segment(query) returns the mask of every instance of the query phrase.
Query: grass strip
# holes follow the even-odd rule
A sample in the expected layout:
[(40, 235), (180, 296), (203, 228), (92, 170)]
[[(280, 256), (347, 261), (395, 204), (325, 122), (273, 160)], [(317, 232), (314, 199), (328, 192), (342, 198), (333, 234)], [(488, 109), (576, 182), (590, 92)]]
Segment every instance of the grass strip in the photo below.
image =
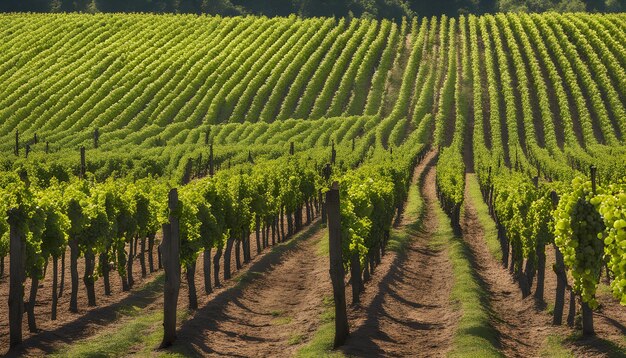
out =
[(543, 343), (540, 350), (539, 354), (543, 357), (562, 358), (573, 358), (574, 356), (569, 350), (564, 347), (565, 342), (565, 338), (559, 335), (549, 335)]
[(454, 357), (503, 357), (497, 347), (497, 333), (490, 323), (490, 316), (487, 291), (481, 286), (480, 280), (472, 266), (473, 257), (469, 248), (462, 238), (454, 235), (449, 219), (440, 206), (436, 205), (435, 212), (439, 225), (432, 244), (439, 248), (446, 247), (452, 264), (454, 281), (450, 299), (456, 304), (461, 314), (453, 340), (453, 347), (447, 356)]
[(483, 228), (485, 241), (490, 252), (494, 259), (499, 263), (502, 259), (502, 252), (500, 246), (497, 227), (489, 213), (489, 209), (486, 203), (484, 202), (476, 174), (467, 174), (466, 181), (468, 188), (469, 197), (467, 199), (471, 201), (476, 210), (479, 221)]

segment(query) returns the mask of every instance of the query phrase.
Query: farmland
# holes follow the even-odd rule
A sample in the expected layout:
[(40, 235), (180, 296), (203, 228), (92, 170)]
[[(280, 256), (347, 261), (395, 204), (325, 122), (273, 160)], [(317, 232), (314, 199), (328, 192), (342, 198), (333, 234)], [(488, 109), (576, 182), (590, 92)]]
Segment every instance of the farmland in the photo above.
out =
[[(597, 356), (625, 354), (626, 280), (626, 16), (549, 13), (420, 18), (398, 21), (358, 19), (121, 14), (0, 14), (0, 228), (1, 294), (10, 304), (0, 307), (0, 346), (35, 355), (74, 348), (88, 356), (98, 340), (98, 323), (111, 331), (127, 320), (148, 332), (160, 331), (163, 289), (162, 256), (172, 223), (177, 223), (182, 287), (178, 310), (179, 337), (169, 353), (187, 355), (270, 355), (275, 354), (316, 356), (333, 346), (324, 335), (333, 303), (328, 274), (326, 194), (337, 181), (340, 205), (342, 260), (348, 282), (350, 336), (334, 355), (442, 355), (521, 356), (554, 355)], [(153, 351), (158, 344), (135, 336), (135, 340), (95, 352), (112, 355)], [(86, 348), (70, 344), (78, 338), (86, 339)], [(120, 314), (128, 303), (137, 314)], [(97, 319), (115, 313), (122, 319)]]

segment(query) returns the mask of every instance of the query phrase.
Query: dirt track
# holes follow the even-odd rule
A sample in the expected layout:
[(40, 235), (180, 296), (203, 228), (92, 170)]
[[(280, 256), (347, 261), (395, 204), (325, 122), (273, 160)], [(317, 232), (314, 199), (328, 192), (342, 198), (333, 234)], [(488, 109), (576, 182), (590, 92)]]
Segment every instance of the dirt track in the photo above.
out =
[(508, 357), (531, 357), (538, 356), (539, 349), (548, 334), (557, 332), (554, 328), (550, 326), (550, 317), (544, 312), (535, 310), (533, 295), (523, 299), (518, 285), (513, 281), (509, 271), (493, 258), (486, 244), (483, 228), (477, 216), (476, 208), (471, 200), (466, 184), (464, 208), (461, 220), (463, 238), (468, 244), (474, 259), (474, 266), (489, 295), (489, 303), (494, 312), (495, 317), (491, 320), (499, 335), (502, 353)]
[(196, 354), (206, 356), (236, 356), (240, 357), (263, 356), (291, 356), (300, 343), (308, 340), (320, 323), (324, 297), (332, 295), (330, 280), (327, 273), (328, 257), (318, 253), (320, 242), (326, 233), (318, 226), (277, 250), (267, 254), (250, 266), (246, 275), (252, 281), (242, 287), (236, 286), (217, 295), (195, 314), (193, 318), (183, 324), (178, 335), (178, 341), (190, 348)]
[[(432, 208), (438, 204), (435, 191), (435, 171), (431, 161), (434, 157), (434, 153), (430, 153), (416, 169), (413, 178), (413, 185), (418, 185), (418, 179), (423, 178), (422, 194), (424, 198), (425, 212), (422, 226), (415, 234), (405, 253), (400, 254), (390, 253), (386, 255), (362, 297), (361, 306), (351, 308), (349, 320), (352, 324), (350, 337), (342, 351), (351, 356), (373, 356), (422, 357), (444, 356), (451, 346), (451, 342), (458, 317), (449, 298), (452, 284), (452, 269), (446, 250), (433, 249), (429, 244), (432, 240), (439, 224)], [(404, 218), (399, 226), (403, 227), (412, 224)]]

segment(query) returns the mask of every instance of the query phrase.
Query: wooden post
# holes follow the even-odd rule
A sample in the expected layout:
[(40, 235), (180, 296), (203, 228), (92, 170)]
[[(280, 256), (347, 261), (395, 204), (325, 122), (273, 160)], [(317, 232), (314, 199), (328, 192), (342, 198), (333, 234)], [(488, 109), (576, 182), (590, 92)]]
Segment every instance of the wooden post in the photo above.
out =
[(54, 256), (52, 257), (53, 261), (53, 272), (52, 295), (52, 301), (51, 316), (51, 320), (56, 320), (57, 318), (57, 312), (58, 294), (57, 290), (58, 284), (58, 257)]
[(8, 212), (10, 227), (10, 272), (9, 301), (8, 299), (9, 311), (10, 348), (13, 348), (22, 343), (22, 323), (24, 311), (24, 291), (25, 269), (25, 242), (22, 237), (23, 233), (20, 231), (19, 214), (16, 209), (12, 209)]
[(16, 130), (15, 135), (15, 141), (14, 154), (17, 156), (19, 156), (19, 130)]
[(80, 170), (80, 179), (84, 179), (85, 176), (86, 166), (85, 150), (84, 146), (81, 146), (80, 151), (80, 159), (81, 163)]
[(249, 149), (248, 158), (248, 162), (253, 163), (254, 163), (253, 158), (251, 154), (251, 152)]
[(203, 265), (204, 283), (205, 293), (208, 294), (212, 293), (211, 274), (211, 254), (212, 248), (205, 248), (203, 254)]
[(323, 199), (322, 193), (321, 189), (319, 189), (318, 194), (318, 198), (319, 206), (318, 210), (320, 211), (321, 215), (321, 220), (322, 224), (326, 224), (327, 222), (326, 209), (326, 205)]
[(491, 185), (492, 179), (492, 168), (493, 167), (489, 166), (488, 170), (487, 189), (485, 195), (484, 193), (484, 198), (485, 200), (489, 206), (489, 211), (491, 211), (491, 204), (489, 201), (489, 193)]
[(336, 181), (326, 195), (327, 210), (328, 216), (329, 240), (330, 273), (333, 289), (333, 294), (335, 306), (335, 327), (334, 348), (342, 346), (349, 334), (349, 330), (347, 317), (344, 278), (345, 274), (343, 265), (342, 254), (341, 231), (340, 203), (338, 183)]
[(334, 141), (332, 142), (331, 157), (331, 162), (334, 166), (336, 159), (336, 153)]
[[(326, 201), (322, 200), (322, 194), (320, 189), (319, 196), (321, 208), (322, 221), (323, 225), (327, 223), (327, 212)], [(330, 164), (327, 163), (322, 170), (322, 175), (327, 183), (330, 178), (332, 170)]]
[(164, 331), (164, 336), (160, 347), (163, 348), (170, 346), (176, 339), (176, 311), (180, 285), (180, 276), (181, 272), (179, 252), (180, 248), (179, 221), (177, 217), (173, 213), (178, 209), (178, 194), (176, 188), (170, 190), (168, 198), (168, 204), (170, 212), (169, 217), (169, 223), (163, 224), (163, 239), (161, 246), (163, 265), (165, 272), (164, 297), (164, 319), (163, 323)]
[(209, 175), (212, 177), (214, 174), (214, 160), (213, 147), (213, 143), (210, 144), (209, 153)]
[(355, 148), (355, 139), (353, 136), (352, 141), (352, 152), (354, 152)]
[(323, 169), (323, 173), (322, 173), (325, 180), (327, 181), (330, 179), (332, 172), (332, 170), (331, 165), (327, 163)]
[(49, 143), (50, 142), (46, 141), (45, 152), (47, 155), (49, 152)]
[(30, 144), (26, 144), (25, 149), (25, 158), (28, 158), (30, 151), (31, 151)]
[(290, 155), (294, 155), (295, 153), (295, 151), (294, 142), (291, 142), (290, 144), (290, 148), (289, 153)]

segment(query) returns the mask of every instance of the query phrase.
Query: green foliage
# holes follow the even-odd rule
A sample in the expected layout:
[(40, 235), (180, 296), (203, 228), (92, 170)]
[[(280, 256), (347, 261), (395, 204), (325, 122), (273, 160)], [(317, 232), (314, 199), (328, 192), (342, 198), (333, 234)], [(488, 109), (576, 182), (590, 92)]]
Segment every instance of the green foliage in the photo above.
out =
[(565, 12), (578, 12), (586, 10), (586, 4), (581, 0), (533, 0), (529, 1), (519, 0), (498, 0), (497, 5), (497, 10), (501, 12), (544, 12), (548, 11)]

